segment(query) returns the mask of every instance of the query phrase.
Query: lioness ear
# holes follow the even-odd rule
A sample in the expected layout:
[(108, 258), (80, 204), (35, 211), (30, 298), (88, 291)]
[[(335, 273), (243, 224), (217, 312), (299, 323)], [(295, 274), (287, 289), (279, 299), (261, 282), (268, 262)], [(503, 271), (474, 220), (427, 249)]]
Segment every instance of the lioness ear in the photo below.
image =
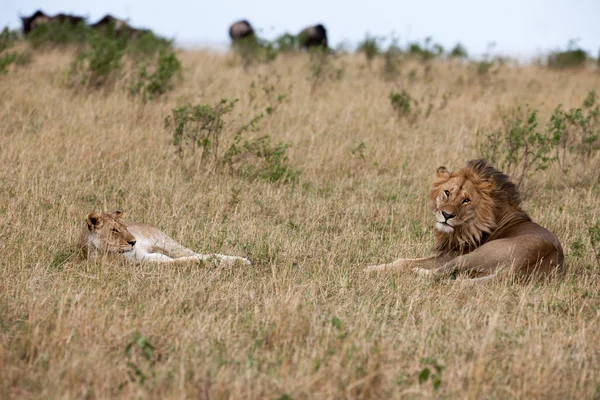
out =
[(437, 169), (436, 174), (437, 176), (441, 178), (448, 178), (450, 175), (450, 173), (445, 166), (441, 166)]
[(93, 212), (87, 215), (87, 224), (89, 229), (92, 230), (98, 228), (102, 225), (102, 219), (101, 215), (96, 212)]
[(121, 218), (123, 215), (123, 211), (121, 210), (116, 210), (115, 212), (114, 210), (114, 214), (117, 218)]

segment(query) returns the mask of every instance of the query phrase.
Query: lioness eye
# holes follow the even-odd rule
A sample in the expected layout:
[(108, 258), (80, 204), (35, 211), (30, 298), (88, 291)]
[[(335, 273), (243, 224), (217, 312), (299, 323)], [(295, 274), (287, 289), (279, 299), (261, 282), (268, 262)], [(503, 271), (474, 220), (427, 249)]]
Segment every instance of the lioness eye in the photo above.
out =
[(463, 204), (467, 204), (470, 203), (470, 199), (466, 198), (462, 201)]
[(450, 192), (448, 190), (444, 190), (444, 194), (448, 197), (450, 196)]

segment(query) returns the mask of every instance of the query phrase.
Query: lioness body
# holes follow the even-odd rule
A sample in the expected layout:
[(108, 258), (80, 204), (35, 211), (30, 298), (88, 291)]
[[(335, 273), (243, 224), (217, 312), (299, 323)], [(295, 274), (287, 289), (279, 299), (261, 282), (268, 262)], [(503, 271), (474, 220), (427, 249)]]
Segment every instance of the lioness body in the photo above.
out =
[(368, 267), (368, 271), (392, 270), (411, 267), (420, 275), (443, 276), (459, 273), (476, 280), (492, 279), (500, 272), (507, 271), (518, 277), (528, 277), (535, 275), (562, 274), (564, 270), (564, 257), (562, 247), (556, 236), (547, 229), (531, 221), (530, 217), (520, 208), (520, 198), (516, 187), (507, 176), (480, 160), (472, 160), (465, 167), (453, 173), (448, 172), (445, 167), (438, 168), (437, 175), (430, 192), (431, 203), (436, 219), (434, 235), (436, 239), (436, 256), (416, 259), (400, 259), (388, 264), (377, 265)]
[(249, 260), (240, 257), (217, 254), (199, 254), (179, 243), (155, 227), (139, 223), (121, 220), (121, 213), (118, 211), (114, 213), (104, 213), (100, 214), (94, 212), (89, 214), (81, 235), (79, 245), (83, 252), (84, 257), (95, 259), (99, 253), (116, 254), (135, 262), (154, 262), (169, 263), (214, 260), (220, 263), (230, 264), (238, 260), (246, 264), (250, 264)]

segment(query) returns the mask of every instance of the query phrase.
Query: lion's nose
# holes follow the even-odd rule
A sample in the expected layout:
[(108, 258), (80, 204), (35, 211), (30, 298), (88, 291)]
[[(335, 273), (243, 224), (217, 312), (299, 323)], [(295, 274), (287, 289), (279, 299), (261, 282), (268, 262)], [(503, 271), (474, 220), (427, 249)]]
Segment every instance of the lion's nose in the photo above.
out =
[(455, 217), (456, 216), (455, 214), (451, 214), (447, 213), (446, 212), (442, 210), (442, 214), (444, 217), (446, 221), (447, 221)]
[(135, 240), (128, 241), (128, 245), (129, 243), (132, 247), (133, 246), (136, 244), (136, 240)]

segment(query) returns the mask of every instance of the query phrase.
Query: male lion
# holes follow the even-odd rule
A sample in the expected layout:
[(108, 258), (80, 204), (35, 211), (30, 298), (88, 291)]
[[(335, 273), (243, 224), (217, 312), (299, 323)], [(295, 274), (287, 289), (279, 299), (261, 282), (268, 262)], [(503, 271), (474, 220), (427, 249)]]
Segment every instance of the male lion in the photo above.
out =
[(430, 201), (436, 219), (434, 234), (436, 255), (426, 258), (400, 259), (388, 264), (369, 266), (366, 271), (394, 270), (414, 266), (413, 270), (419, 274), (436, 277), (463, 274), (474, 280), (485, 280), (494, 278), (504, 269), (520, 278), (528, 278), (534, 275), (548, 275), (554, 272), (564, 274), (564, 257), (561, 244), (553, 233), (533, 222), (520, 205), (521, 200), (516, 186), (510, 181), (508, 176), (489, 165), (483, 160), (472, 160), (464, 167), (452, 173), (440, 166), (430, 189)]
[(250, 261), (245, 258), (218, 254), (199, 254), (183, 246), (156, 228), (145, 224), (122, 221), (122, 211), (116, 211), (112, 213), (102, 213), (92, 212), (88, 216), (80, 238), (79, 245), (85, 258), (96, 259), (99, 252), (110, 254), (117, 254), (130, 260), (137, 262), (177, 263), (182, 262), (214, 260), (222, 264), (232, 264), (238, 260), (245, 264), (250, 265)]

